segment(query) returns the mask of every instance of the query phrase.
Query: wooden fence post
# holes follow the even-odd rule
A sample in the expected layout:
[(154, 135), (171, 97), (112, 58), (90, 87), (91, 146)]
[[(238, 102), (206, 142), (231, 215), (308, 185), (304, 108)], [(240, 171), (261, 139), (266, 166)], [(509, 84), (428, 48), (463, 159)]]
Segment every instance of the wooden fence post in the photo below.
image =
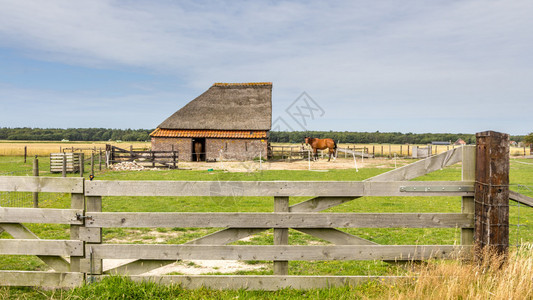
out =
[[(86, 228), (84, 227), (82, 240), (85, 240), (86, 250), (82, 272), (86, 272), (87, 274), (94, 275), (102, 274), (103, 270), (102, 259), (94, 259), (91, 245), (96, 244), (102, 244), (102, 228)], [(102, 196), (87, 196), (86, 199), (86, 212), (102, 212)]]
[[(85, 198), (83, 193), (72, 193), (71, 196), (71, 209), (85, 209)], [(80, 229), (83, 228), (83, 225), (70, 225), (70, 240), (81, 240), (80, 235)], [(80, 264), (82, 257), (70, 257), (70, 272), (80, 272)]]
[(100, 148), (98, 157), (99, 165), (99, 171), (103, 170), (102, 169), (102, 151)]
[(28, 162), (27, 161), (27, 146), (24, 146), (24, 163)]
[[(84, 153), (80, 153), (79, 156), (79, 167), (80, 177), (83, 177), (84, 173)], [(73, 154), (73, 168), (74, 166), (74, 152)]]
[[(38, 157), (36, 154), (33, 163), (33, 176), (39, 176), (39, 166)], [(38, 208), (38, 192), (34, 192), (32, 193), (33, 201), (33, 206), (34, 208)]]
[(63, 153), (62, 171), (62, 177), (66, 177), (67, 160), (66, 153)]
[(173, 150), (172, 153), (173, 168), (175, 169), (176, 167), (176, 156), (177, 158), (176, 153), (176, 151)]
[[(475, 148), (469, 147), (462, 147), (462, 181), (475, 181), (475, 174), (476, 170), (475, 165), (475, 158), (476, 152)], [(461, 213), (474, 214), (475, 212), (475, 202), (474, 197), (464, 196), (462, 199)], [(461, 228), (461, 245), (473, 245), (474, 241), (474, 228)]]
[[(486, 248), (493, 249), (500, 254), (506, 255), (508, 251), (509, 239), (509, 135), (502, 133), (491, 131), (476, 133), (476, 164), (475, 187), (475, 238), (476, 248), (479, 250)], [(478, 259), (483, 257), (478, 255)]]
[[(288, 245), (288, 229), (284, 228), (274, 228), (274, 245)], [(289, 197), (274, 197), (274, 212), (289, 212)], [(274, 265), (273, 269), (274, 275), (288, 275), (288, 261), (274, 261)]]
[(90, 175), (94, 176), (94, 152), (92, 152), (91, 155), (91, 171)]

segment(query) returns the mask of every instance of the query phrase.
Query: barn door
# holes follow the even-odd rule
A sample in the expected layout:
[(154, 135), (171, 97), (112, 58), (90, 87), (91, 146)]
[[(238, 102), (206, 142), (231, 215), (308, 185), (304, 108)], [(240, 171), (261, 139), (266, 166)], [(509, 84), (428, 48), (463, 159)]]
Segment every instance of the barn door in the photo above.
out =
[(197, 161), (197, 160), (201, 161), (205, 161), (206, 157), (205, 144), (205, 138), (193, 138), (192, 141), (192, 146), (191, 144), (192, 149), (191, 153), (192, 153), (191, 161)]

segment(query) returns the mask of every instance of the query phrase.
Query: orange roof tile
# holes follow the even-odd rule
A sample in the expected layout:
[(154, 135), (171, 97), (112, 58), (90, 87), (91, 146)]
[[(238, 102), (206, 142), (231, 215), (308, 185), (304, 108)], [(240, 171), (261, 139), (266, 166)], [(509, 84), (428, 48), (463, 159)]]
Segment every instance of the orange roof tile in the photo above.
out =
[(260, 138), (266, 138), (267, 136), (266, 131), (260, 131), (238, 130), (189, 130), (167, 129), (162, 129), (158, 128), (149, 135), (152, 137), (172, 137), (195, 138), (251, 138), (255, 139)]
[(216, 82), (218, 83), (214, 83), (213, 86), (257, 86), (272, 85), (272, 82), (257, 82), (239, 83), (228, 83)]

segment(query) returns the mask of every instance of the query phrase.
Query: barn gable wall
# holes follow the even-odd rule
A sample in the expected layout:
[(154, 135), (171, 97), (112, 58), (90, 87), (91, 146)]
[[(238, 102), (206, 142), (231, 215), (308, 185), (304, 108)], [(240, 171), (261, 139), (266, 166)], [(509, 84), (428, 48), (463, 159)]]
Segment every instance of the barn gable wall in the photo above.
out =
[(267, 151), (267, 139), (220, 139), (208, 138), (206, 141), (206, 157), (210, 160), (215, 159), (219, 160), (221, 155), (223, 160), (233, 160), (238, 161), (251, 160), (260, 156), (260, 151), (265, 158)]
[[(240, 161), (251, 160), (260, 156), (260, 151), (263, 158), (266, 157), (267, 151), (267, 139), (250, 139), (206, 138), (205, 145), (206, 159), (212, 161), (214, 160), (219, 161), (222, 154), (222, 160), (231, 161)], [(178, 156), (179, 161), (191, 161), (192, 157), (192, 138), (174, 138), (152, 137), (152, 150), (157, 151), (171, 151), (174, 144), (174, 150), (179, 151)]]
[(153, 151), (171, 151), (173, 145), (175, 151), (178, 151), (178, 161), (190, 161), (192, 157), (192, 138), (166, 138), (158, 137), (156, 138), (152, 137), (151, 142)]

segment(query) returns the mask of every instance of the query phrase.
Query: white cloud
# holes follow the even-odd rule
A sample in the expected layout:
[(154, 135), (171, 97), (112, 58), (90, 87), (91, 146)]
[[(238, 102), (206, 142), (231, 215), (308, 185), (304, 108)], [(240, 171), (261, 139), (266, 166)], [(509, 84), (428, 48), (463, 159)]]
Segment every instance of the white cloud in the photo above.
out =
[[(532, 55), (533, 1), (347, 1), (343, 2), (251, 1), (247, 2), (141, 1), (46, 1), (0, 1), (0, 45), (25, 53), (33, 58), (89, 67), (106, 68), (133, 67), (177, 77), (193, 89), (200, 92), (216, 81), (274, 81), (275, 113), (280, 113), (304, 90), (328, 105), (327, 118), (349, 120), (353, 112), (365, 111), (365, 118), (392, 118), (399, 114), (412, 118), (470, 118), (479, 114), (493, 119), (526, 118), (525, 108), (533, 91), (529, 78), (533, 78)], [(332, 121), (336, 129), (346, 129), (340, 122)], [(352, 126), (356, 130), (360, 122), (354, 118)], [(465, 123), (466, 131), (473, 131), (473, 125)], [(531, 121), (523, 120), (524, 126), (533, 127)], [(428, 130), (445, 131), (430, 126)], [(395, 131), (391, 122), (389, 131)], [(484, 118), (478, 124), (485, 125)]]

